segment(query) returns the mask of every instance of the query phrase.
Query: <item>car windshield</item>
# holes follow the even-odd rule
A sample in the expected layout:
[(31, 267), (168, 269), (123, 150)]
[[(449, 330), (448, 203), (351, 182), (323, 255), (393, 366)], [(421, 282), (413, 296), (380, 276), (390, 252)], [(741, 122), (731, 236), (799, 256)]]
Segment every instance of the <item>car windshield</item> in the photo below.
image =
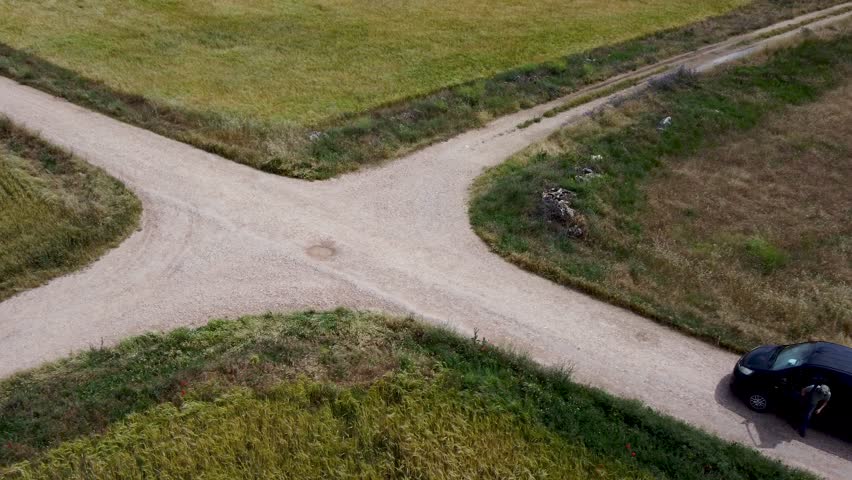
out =
[(811, 343), (804, 343), (785, 347), (777, 351), (771, 369), (776, 370), (798, 366), (805, 362), (811, 354), (815, 348), (815, 345)]

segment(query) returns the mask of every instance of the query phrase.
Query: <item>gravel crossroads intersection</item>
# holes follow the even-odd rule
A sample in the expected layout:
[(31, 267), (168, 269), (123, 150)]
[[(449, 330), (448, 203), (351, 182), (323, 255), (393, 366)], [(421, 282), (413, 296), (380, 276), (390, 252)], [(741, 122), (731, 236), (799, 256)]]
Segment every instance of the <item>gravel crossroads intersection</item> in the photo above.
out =
[[(852, 447), (815, 431), (803, 442), (790, 427), (774, 417), (752, 414), (728, 393), (727, 377), (737, 357), (626, 311), (522, 271), (491, 253), (469, 227), (466, 205), (469, 185), (481, 171), (613, 99), (606, 96), (519, 130), (516, 125), (562, 103), (565, 99), (499, 119), (482, 129), (472, 131), (379, 167), (328, 181), (312, 183), (269, 175), (87, 110), (0, 77), (0, 112), (51, 142), (72, 151), (126, 183), (143, 200), (144, 212), (140, 230), (91, 266), (0, 303), (0, 377), (93, 345), (110, 344), (135, 333), (201, 324), (211, 318), (296, 309), (330, 309), (338, 306), (389, 311), (447, 324), (467, 335), (476, 330), (488, 340), (525, 351), (543, 363), (572, 366), (576, 380), (642, 401), (663, 412), (797, 466), (831, 478), (847, 478), (852, 469)], [(705, 69), (755, 51), (738, 38), (630, 75), (641, 77), (663, 66)], [(795, 30), (771, 39), (758, 32), (749, 37), (759, 46), (786, 40)], [(619, 93), (626, 96), (644, 87), (644, 82)], [(786, 25), (798, 25), (803, 16)], [(837, 16), (819, 22), (837, 22)]]

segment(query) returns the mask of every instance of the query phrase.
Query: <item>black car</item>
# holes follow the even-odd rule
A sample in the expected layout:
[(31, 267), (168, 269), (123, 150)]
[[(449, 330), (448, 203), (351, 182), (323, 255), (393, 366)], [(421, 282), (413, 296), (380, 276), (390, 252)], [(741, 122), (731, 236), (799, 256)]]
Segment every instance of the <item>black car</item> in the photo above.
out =
[(791, 412), (801, 407), (801, 389), (817, 380), (829, 386), (832, 393), (831, 399), (821, 415), (814, 418), (814, 426), (829, 426), (849, 430), (852, 425), (852, 348), (828, 342), (809, 342), (791, 345), (771, 345), (758, 347), (741, 357), (734, 368), (732, 379), (732, 389), (744, 399), (750, 408), (758, 412), (777, 410)]

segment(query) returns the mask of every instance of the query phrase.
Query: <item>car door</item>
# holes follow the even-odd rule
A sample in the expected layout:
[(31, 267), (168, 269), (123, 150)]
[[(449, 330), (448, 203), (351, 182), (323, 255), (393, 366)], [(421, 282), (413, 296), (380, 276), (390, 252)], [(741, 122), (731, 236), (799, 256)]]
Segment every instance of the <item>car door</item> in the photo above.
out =
[(814, 426), (832, 434), (843, 436), (848, 438), (852, 427), (852, 412), (849, 411), (852, 400), (852, 375), (836, 372), (825, 372), (824, 376), (825, 382), (831, 390), (831, 398), (821, 414), (815, 417)]
[(781, 407), (785, 410), (796, 411), (801, 407), (801, 389), (808, 385), (815, 374), (813, 370), (807, 367), (794, 367), (779, 371), (773, 387), (775, 396)]

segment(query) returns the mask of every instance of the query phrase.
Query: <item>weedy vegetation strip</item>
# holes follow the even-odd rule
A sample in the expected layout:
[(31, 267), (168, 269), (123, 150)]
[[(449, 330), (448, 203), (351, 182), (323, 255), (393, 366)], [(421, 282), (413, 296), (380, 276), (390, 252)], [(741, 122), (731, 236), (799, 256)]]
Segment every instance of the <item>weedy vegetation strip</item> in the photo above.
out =
[(133, 337), (112, 348), (92, 350), (0, 381), (0, 472), (9, 478), (139, 478), (159, 472), (181, 479), (201, 475), (347, 478), (385, 476), (512, 478), (551, 476), (562, 478), (783, 479), (809, 478), (806, 474), (786, 468), (750, 449), (725, 442), (647, 408), (571, 382), (566, 371), (543, 368), (525, 358), (496, 348), (481, 338), (470, 339), (411, 320), (338, 310), (211, 321), (206, 327)]

